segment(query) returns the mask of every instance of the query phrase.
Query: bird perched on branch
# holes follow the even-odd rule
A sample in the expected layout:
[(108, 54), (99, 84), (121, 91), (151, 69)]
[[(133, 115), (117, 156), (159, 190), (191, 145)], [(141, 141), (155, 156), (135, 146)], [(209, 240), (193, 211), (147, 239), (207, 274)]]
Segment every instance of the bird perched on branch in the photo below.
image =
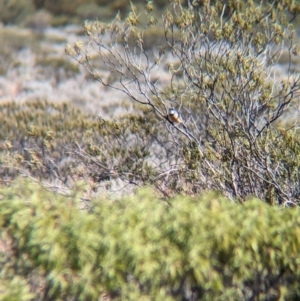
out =
[(168, 114), (168, 119), (173, 123), (183, 124), (184, 123), (181, 117), (179, 112), (173, 108), (170, 108)]
[(183, 127), (185, 132), (189, 137), (190, 139), (191, 135), (184, 123), (183, 119), (181, 117), (180, 113), (172, 107), (171, 107), (168, 112), (168, 113), (167, 117), (170, 122), (174, 125), (178, 124), (182, 126)]

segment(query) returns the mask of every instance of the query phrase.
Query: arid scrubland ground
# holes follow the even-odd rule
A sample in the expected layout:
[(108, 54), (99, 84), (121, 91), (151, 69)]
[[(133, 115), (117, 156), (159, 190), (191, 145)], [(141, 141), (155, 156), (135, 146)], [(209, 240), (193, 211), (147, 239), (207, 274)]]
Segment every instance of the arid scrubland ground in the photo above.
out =
[[(73, 44), (77, 41), (85, 39), (81, 25), (69, 25), (57, 28), (49, 27), (41, 32), (35, 31), (33, 29), (15, 26), (0, 26), (0, 39), (2, 47), (0, 54), (1, 69), (0, 78), (0, 103), (13, 102), (20, 103), (32, 100), (47, 100), (53, 102), (67, 102), (90, 114), (111, 118), (123, 113), (124, 107), (119, 105), (128, 98), (121, 92), (103, 87), (89, 75), (85, 69), (65, 54), (65, 48), (67, 44)], [(279, 81), (286, 78), (286, 72), (289, 67), (287, 54), (285, 54), (273, 69), (274, 73), (270, 81)], [(157, 77), (162, 85), (170, 83), (170, 75), (166, 67), (160, 69)], [(298, 72), (300, 68), (300, 58), (294, 58), (290, 67)], [(160, 44), (161, 36), (156, 37), (154, 33), (150, 40), (154, 47), (156, 39)], [(293, 111), (293, 119), (297, 118), (298, 108)], [(170, 53), (166, 62), (174, 61)]]
[[(110, 118), (123, 113), (120, 104), (126, 98), (124, 94), (101, 87), (83, 68), (65, 54), (65, 48), (67, 44), (72, 44), (79, 40), (84, 40), (83, 24), (85, 20), (99, 20), (103, 22), (108, 22), (114, 18), (118, 11), (125, 16), (130, 7), (129, 1), (86, 1), (82, 0), (74, 1), (65, 0), (55, 4), (50, 1), (24, 1), (17, 2), (5, 1), (0, 2), (0, 8), (6, 13), (1, 14), (2, 21), (0, 29), (0, 40), (2, 47), (0, 51), (0, 103), (11, 102), (18, 103), (33, 100), (47, 100), (55, 102), (69, 102), (85, 112)], [(162, 38), (162, 29), (151, 31), (150, 46), (160, 42)], [(144, 8), (144, 3), (137, 3), (139, 8)], [(158, 5), (164, 5), (166, 1), (158, 1)], [(167, 81), (169, 77), (166, 71)]]
[(0, 78), (0, 99), (1, 103), (12, 102), (20, 103), (35, 100), (46, 100), (52, 102), (68, 102), (73, 105), (88, 113), (102, 116), (111, 117), (118, 112), (118, 107), (124, 96), (114, 91), (106, 90), (98, 83), (88, 76), (87, 72), (74, 61), (66, 55), (64, 50), (67, 44), (76, 42), (79, 39), (84, 39), (81, 26), (76, 25), (72, 25), (59, 28), (47, 28), (43, 33), (39, 33), (27, 28), (22, 28), (15, 26), (1, 26), (0, 33), (0, 38), (3, 46), (1, 58), (2, 64), (2, 70)]
[[(41, 32), (29, 28), (14, 26), (7, 26), (1, 25), (0, 30), (0, 39), (2, 47), (0, 51), (1, 72), (0, 75), (0, 103), (13, 102), (18, 103), (33, 100), (46, 100), (56, 102), (68, 102), (89, 113), (107, 117), (112, 117), (116, 114), (122, 113), (123, 108), (119, 105), (126, 99), (126, 95), (118, 91), (106, 88), (102, 86), (89, 75), (86, 70), (75, 61), (65, 54), (65, 48), (67, 44), (73, 44), (77, 41), (86, 39), (81, 25), (69, 25), (57, 28), (53, 27), (49, 27)], [(287, 77), (286, 72), (289, 67), (288, 62), (288, 54), (284, 54), (276, 66), (273, 68), (274, 74), (270, 81), (279, 81)], [(170, 77), (167, 68), (161, 68), (158, 76), (161, 84), (169, 85)], [(293, 59), (291, 68), (297, 72), (300, 71), (300, 59), (297, 57)], [(162, 37), (153, 35), (150, 39), (154, 47), (161, 42)], [(169, 62), (173, 60), (171, 55), (165, 60)], [(300, 28), (297, 32), (299, 40), (300, 32)], [(297, 114), (297, 109), (292, 113)]]

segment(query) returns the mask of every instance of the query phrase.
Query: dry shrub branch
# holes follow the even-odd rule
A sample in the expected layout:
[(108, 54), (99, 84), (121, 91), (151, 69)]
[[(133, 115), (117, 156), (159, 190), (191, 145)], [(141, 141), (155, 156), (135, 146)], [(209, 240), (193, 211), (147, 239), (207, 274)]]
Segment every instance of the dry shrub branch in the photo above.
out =
[[(173, 1), (160, 20), (154, 19), (152, 2), (147, 4), (145, 14), (139, 13), (133, 5), (127, 18), (121, 21), (118, 15), (112, 23), (87, 22), (84, 27), (88, 40), (87, 44), (80, 42), (66, 48), (67, 53), (83, 64), (96, 80), (105, 86), (122, 91), (133, 101), (147, 107), (161, 123), (153, 125), (158, 138), (162, 132), (169, 137), (160, 145), (166, 152), (164, 169), (155, 185), (169, 191), (181, 191), (196, 193), (204, 189), (213, 189), (221, 191), (230, 197), (244, 200), (247, 195), (254, 195), (273, 204), (296, 204), (299, 200), (299, 141), (297, 137), (297, 117), (286, 128), (282, 126), (286, 119), (292, 119), (299, 97), (299, 74), (294, 71), (292, 60), (298, 53), (292, 21), (299, 15), (300, 6), (294, 2), (242, 1), (214, 1), (213, 5), (206, 1), (194, 1), (185, 5), (178, 1)], [(147, 29), (152, 26), (163, 26), (165, 35), (165, 45), (154, 45), (151, 49), (143, 47), (147, 42)], [(185, 121), (185, 126), (175, 125), (168, 120), (167, 113), (170, 107), (177, 109)], [(147, 17), (149, 22), (146, 28), (139, 27), (139, 21)], [(115, 81), (108, 81), (108, 74), (114, 74)], [(278, 64), (284, 59), (286, 69)], [(169, 75), (167, 82), (163, 76), (164, 72)]]
[[(63, 185), (71, 187), (76, 180), (83, 177), (95, 191), (101, 187), (118, 189), (124, 187), (153, 186), (165, 197), (178, 193), (195, 195), (207, 189), (220, 191), (229, 198), (243, 201), (251, 194), (272, 204), (298, 205), (300, 196), (298, 119), (299, 77), (294, 63), (299, 53), (293, 24), (300, 12), (300, 6), (292, 1), (246, 1), (195, 1), (184, 4), (179, 1), (172, 1), (160, 18), (156, 18), (154, 3), (148, 1), (144, 11), (139, 11), (133, 4), (128, 16), (122, 21), (119, 15), (109, 24), (98, 22), (86, 22), (84, 28), (88, 39), (66, 46), (66, 53), (85, 66), (94, 79), (108, 88), (122, 91), (132, 102), (132, 112), (116, 120), (108, 120), (104, 115), (99, 118), (73, 112), (68, 106), (56, 108), (49, 104), (32, 104), (33, 108), (42, 106), (42, 111), (36, 111), (40, 124), (30, 111), (18, 127), (28, 134), (9, 139), (5, 145), (21, 163), (22, 170), (37, 178), (46, 178), (50, 181), (57, 180)], [(167, 113), (171, 107), (179, 112), (184, 123), (172, 123)], [(8, 111), (19, 116), (25, 109), (22, 105)], [(49, 112), (55, 112), (56, 123), (49, 117)], [(154, 32), (159, 34), (159, 44), (155, 43)], [(4, 168), (1, 173), (9, 178), (9, 172)], [(160, 40), (163, 28), (164, 41)], [(103, 95), (104, 103), (110, 102)]]

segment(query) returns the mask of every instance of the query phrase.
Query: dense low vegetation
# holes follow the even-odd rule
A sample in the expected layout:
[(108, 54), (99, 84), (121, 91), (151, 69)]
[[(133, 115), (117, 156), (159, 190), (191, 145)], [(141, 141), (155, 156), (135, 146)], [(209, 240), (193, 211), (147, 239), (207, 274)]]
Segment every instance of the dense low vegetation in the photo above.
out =
[(143, 190), (133, 196), (114, 201), (102, 197), (86, 202), (80, 192), (82, 183), (78, 183), (77, 190), (66, 197), (56, 193), (47, 192), (44, 188), (32, 183), (19, 180), (10, 187), (1, 186), (0, 217), (1, 234), (0, 269), (0, 300), (105, 300), (112, 300), (299, 300), (300, 294), (299, 286), (300, 216), (298, 208), (284, 209), (267, 205), (260, 201), (252, 199), (242, 205), (233, 203), (216, 194), (208, 194), (196, 197), (176, 197), (165, 202), (153, 196), (153, 191)]

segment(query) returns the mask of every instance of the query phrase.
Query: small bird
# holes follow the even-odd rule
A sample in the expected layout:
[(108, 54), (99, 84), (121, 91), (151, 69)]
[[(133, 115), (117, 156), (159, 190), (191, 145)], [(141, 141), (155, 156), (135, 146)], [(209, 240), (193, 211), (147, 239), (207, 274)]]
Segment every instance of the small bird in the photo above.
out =
[(173, 108), (170, 108), (168, 114), (168, 119), (173, 123), (183, 124), (183, 120), (182, 120), (179, 112)]

